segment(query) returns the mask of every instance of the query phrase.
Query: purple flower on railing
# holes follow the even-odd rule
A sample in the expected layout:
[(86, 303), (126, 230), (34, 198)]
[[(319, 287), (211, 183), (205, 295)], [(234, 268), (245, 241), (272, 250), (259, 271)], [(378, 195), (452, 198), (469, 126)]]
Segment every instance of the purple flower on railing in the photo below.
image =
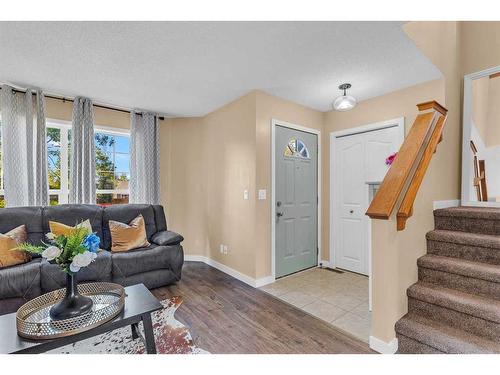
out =
[(392, 165), (393, 162), (396, 157), (397, 153), (398, 152), (396, 152), (392, 154), (385, 159), (385, 164), (389, 166)]

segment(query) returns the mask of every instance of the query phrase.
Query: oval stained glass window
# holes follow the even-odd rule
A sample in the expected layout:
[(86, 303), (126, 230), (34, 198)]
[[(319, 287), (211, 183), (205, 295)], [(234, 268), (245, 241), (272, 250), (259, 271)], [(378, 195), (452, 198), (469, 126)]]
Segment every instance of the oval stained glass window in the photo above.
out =
[(284, 156), (291, 157), (296, 157), (309, 159), (310, 158), (308, 149), (302, 140), (292, 139), (288, 142), (284, 152)]

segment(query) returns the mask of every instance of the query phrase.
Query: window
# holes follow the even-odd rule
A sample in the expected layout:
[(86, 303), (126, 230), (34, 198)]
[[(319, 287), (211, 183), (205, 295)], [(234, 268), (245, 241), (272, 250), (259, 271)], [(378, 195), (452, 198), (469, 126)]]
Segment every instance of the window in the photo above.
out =
[(286, 147), (284, 152), (284, 156), (291, 157), (296, 157), (309, 159), (309, 152), (303, 141), (295, 139), (291, 139)]
[[(130, 137), (127, 131), (112, 130), (96, 127), (95, 134), (96, 162), (96, 200), (98, 204), (107, 205), (129, 202), (130, 161), (129, 149)], [(71, 136), (71, 125), (65, 122), (48, 121), (47, 122), (47, 161), (49, 192), (49, 205), (68, 203), (69, 199), (69, 183)], [(3, 178), (1, 124), (0, 125), (0, 208), (5, 207)]]
[(129, 150), (130, 136), (124, 134), (98, 130), (95, 134), (96, 160), (96, 180), (97, 204), (106, 205), (122, 203), (128, 203), (129, 199), (129, 192), (130, 170), (129, 166), (130, 160)]
[(68, 203), (69, 195), (69, 158), (70, 136), (70, 125), (63, 123), (48, 122), (46, 131), (47, 149), (47, 164), (48, 172), (49, 194), (49, 204), (54, 205)]
[[(129, 150), (130, 137), (128, 133), (96, 127), (94, 135), (96, 162), (96, 203), (102, 205), (108, 205), (122, 203), (128, 203), (130, 174), (129, 161), (130, 161)], [(50, 205), (67, 203), (69, 198), (69, 182), (71, 135), (70, 125), (48, 122), (47, 131), (48, 172)]]

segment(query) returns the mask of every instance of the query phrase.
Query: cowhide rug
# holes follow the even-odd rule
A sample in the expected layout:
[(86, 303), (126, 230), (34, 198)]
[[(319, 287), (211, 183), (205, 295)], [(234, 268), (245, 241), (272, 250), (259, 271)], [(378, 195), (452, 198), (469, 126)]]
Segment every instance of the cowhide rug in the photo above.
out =
[[(208, 352), (196, 347), (190, 334), (188, 328), (174, 318), (175, 312), (182, 303), (182, 297), (175, 297), (161, 301), (164, 309), (154, 312), (152, 315), (153, 327), (157, 352), (159, 354), (208, 354)], [(130, 325), (116, 330), (47, 352), (57, 354), (138, 354), (147, 353), (141, 338), (133, 340)], [(142, 324), (139, 324), (139, 330), (144, 338)]]

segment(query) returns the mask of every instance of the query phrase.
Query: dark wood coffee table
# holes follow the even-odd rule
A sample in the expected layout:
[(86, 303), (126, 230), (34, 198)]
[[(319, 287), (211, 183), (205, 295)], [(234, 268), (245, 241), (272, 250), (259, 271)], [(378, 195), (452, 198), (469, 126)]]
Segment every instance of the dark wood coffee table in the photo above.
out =
[[(142, 339), (145, 343), (147, 354), (156, 354), (156, 348), (152, 326), (151, 313), (158, 310), (162, 309), (162, 305), (142, 283), (125, 288), (126, 297), (123, 311), (114, 319), (100, 326), (84, 332), (70, 336), (49, 340), (28, 340), (20, 337), (17, 333), (15, 313), (0, 316), (0, 354), (15, 353), (42, 353), (54, 349), (111, 331), (126, 326), (130, 325), (132, 330), (132, 337), (135, 339)], [(137, 328), (140, 321), (143, 321), (144, 333), (144, 338), (141, 337)]]

